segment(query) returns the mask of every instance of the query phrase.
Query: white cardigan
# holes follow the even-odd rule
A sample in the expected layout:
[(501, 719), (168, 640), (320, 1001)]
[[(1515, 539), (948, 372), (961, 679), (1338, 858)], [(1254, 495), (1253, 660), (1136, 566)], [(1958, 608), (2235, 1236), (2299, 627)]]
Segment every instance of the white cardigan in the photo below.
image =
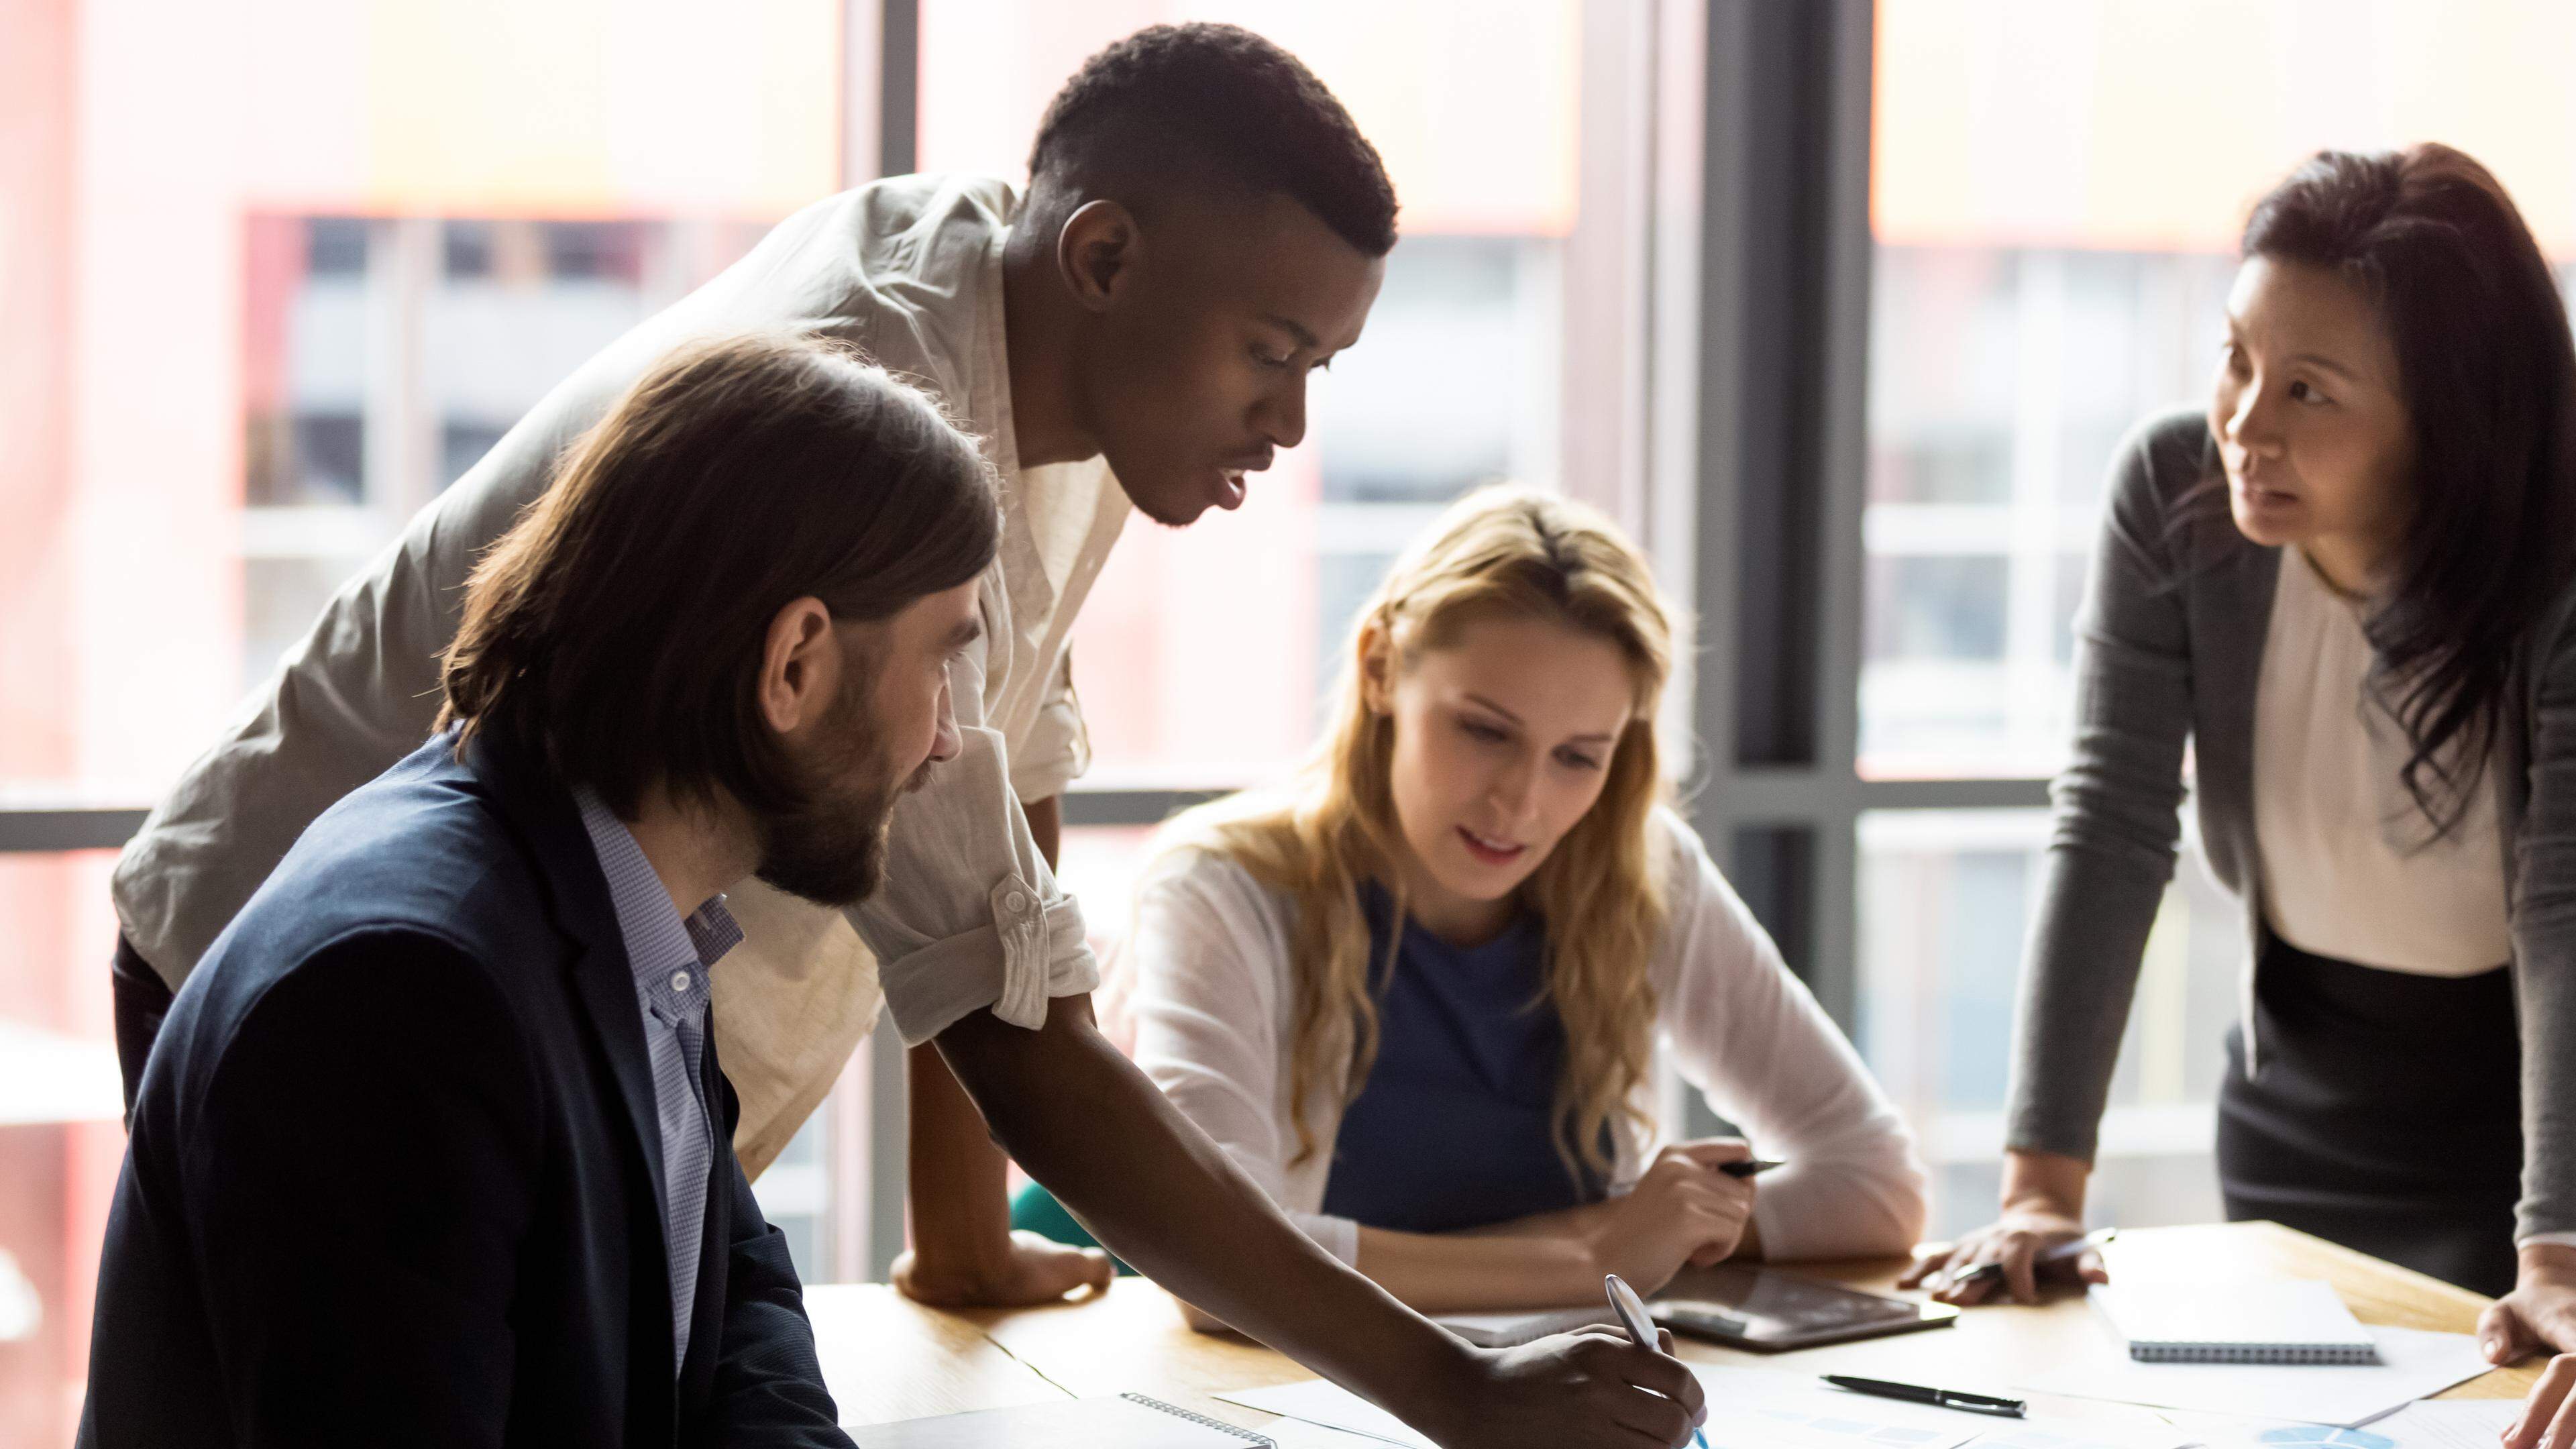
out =
[[(1783, 963), (1776, 948), (1682, 820), (1659, 809), (1652, 824), (1668, 855), (1669, 923), (1649, 966), (1660, 1042), (1681, 1075), (1764, 1154), (1789, 1164), (1759, 1179), (1754, 1215), (1767, 1258), (1788, 1259), (1898, 1254), (1913, 1248), (1924, 1227), (1926, 1178), (1908, 1130), (1844, 1037)], [(1141, 882), (1125, 958), (1133, 977), (1137, 1064), (1319, 1244), (1356, 1267), (1360, 1225), (1321, 1212), (1340, 1113), (1339, 1094), (1328, 1085), (1314, 1093), (1307, 1112), (1319, 1149), (1298, 1164), (1288, 1065), (1294, 1019), (1293, 906), (1227, 858), (1186, 849), (1155, 863)], [(1633, 1186), (1658, 1144), (1618, 1129), (1614, 1193)], [(1638, 1098), (1653, 1121), (1652, 1088)]]

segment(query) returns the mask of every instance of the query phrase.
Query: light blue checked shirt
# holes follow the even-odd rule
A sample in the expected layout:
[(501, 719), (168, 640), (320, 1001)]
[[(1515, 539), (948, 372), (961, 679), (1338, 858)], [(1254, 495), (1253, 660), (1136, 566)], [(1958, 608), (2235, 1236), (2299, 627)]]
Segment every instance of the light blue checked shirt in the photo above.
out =
[(628, 829), (591, 791), (582, 788), (574, 797), (604, 873), (632, 971), (653, 1078), (662, 1150), (662, 1215), (668, 1247), (675, 1373), (686, 1358), (713, 1155), (719, 1146), (716, 1128), (700, 1087), (709, 1016), (710, 974), (716, 962), (744, 938), (720, 895), (684, 919)]

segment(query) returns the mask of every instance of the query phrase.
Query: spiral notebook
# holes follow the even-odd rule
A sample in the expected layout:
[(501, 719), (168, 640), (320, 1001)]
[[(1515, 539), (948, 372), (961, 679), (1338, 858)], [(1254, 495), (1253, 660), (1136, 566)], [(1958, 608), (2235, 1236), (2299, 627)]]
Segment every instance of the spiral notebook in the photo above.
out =
[(1118, 1396), (1079, 1399), (844, 1428), (860, 1449), (991, 1449), (995, 1446), (1027, 1445), (1037, 1449), (1243, 1449), (1247, 1445), (1278, 1449), (1274, 1439), (1137, 1393)]
[(2131, 1359), (2146, 1363), (2309, 1365), (2359, 1365), (2379, 1362), (2376, 1342), (2326, 1282), (2306, 1280), (2259, 1280), (2233, 1283), (2173, 1282), (2098, 1285), (2088, 1294), (2095, 1309), (2126, 1342)]

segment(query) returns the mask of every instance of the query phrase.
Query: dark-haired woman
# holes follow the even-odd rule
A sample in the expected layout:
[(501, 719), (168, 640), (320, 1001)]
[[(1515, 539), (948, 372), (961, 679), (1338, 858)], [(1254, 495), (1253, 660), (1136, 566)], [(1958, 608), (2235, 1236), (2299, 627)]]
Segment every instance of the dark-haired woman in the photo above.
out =
[(2482, 165), (2446, 147), (2379, 155), (2319, 154), (2260, 202), (2248, 220), (2210, 407), (2149, 422), (2119, 452), (2082, 618), (2074, 759), (2055, 787), (2056, 823), (2022, 993), (2000, 1220), (1914, 1270), (1955, 1302), (1996, 1291), (1964, 1270), (2000, 1262), (2012, 1297), (2034, 1296), (2034, 1253), (2080, 1231), (2086, 1176), (2143, 948), (2174, 858), (2187, 743), (2210, 866), (2245, 902), (2250, 972), (2219, 1095), (2217, 1169), (2230, 1218), (2269, 1218), (2503, 1298), (2480, 1321), (2481, 1345), (2498, 1362), (2576, 1340), (2576, 628), (2576, 349), (2550, 272), (2514, 205)]

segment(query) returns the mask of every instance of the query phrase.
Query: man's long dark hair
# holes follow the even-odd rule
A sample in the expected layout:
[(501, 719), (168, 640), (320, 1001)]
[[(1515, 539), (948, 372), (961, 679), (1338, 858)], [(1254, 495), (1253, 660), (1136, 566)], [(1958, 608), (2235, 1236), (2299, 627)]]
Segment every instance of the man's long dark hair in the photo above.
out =
[(2255, 206), (2243, 232), (2241, 254), (2325, 268), (2356, 284), (2373, 303), (2395, 351), (2414, 440), (2411, 511), (2385, 593), (2364, 626), (2375, 655), (2371, 687), (2390, 706), (2409, 740), (2401, 781), (2440, 835), (2455, 828), (2511, 714), (2507, 698), (2524, 638), (2576, 573), (2576, 345), (2550, 269), (2512, 200), (2484, 165), (2448, 146), (2425, 144), (2377, 156), (2324, 151), (2305, 163)]
[(810, 335), (754, 335), (692, 345), (661, 361), (563, 456), (550, 487), (478, 562), (467, 588), (462, 623), (443, 660), (444, 726), (461, 724), (461, 742), (488, 738), (597, 795), (628, 819), (648, 786), (703, 803), (723, 792), (761, 816), (795, 808), (804, 793), (794, 764), (760, 715), (755, 692), (771, 621), (793, 600), (818, 597), (836, 620), (881, 621), (921, 598), (975, 579), (996, 555), (999, 527), (997, 489), (973, 442), (948, 423), (930, 400), (840, 343)]

